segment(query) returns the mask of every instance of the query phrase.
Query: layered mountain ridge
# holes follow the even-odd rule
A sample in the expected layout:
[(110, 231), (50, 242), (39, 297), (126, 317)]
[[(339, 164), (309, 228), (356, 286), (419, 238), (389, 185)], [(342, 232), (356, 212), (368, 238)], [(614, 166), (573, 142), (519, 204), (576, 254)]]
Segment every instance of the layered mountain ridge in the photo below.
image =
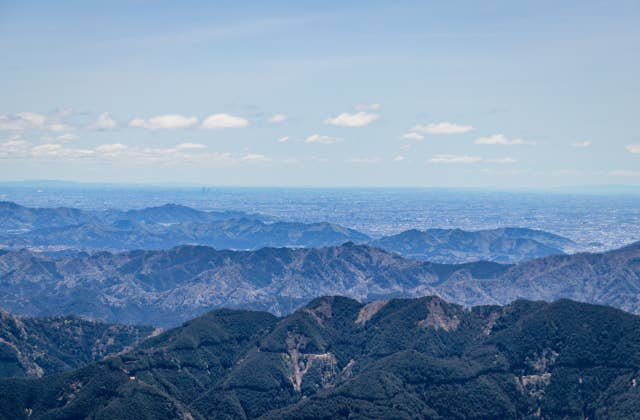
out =
[(65, 254), (77, 250), (92, 252), (97, 250), (116, 251), (139, 249), (164, 249), (182, 245), (204, 245), (220, 249), (253, 250), (265, 247), (318, 247), (336, 245), (349, 241), (363, 244), (367, 243), (379, 248), (398, 253), (406, 257), (451, 264), (483, 260), (512, 263), (573, 250), (577, 245), (567, 238), (539, 230), (522, 228), (504, 228), (475, 231), (464, 231), (457, 229), (429, 229), (424, 231), (412, 230), (375, 239), (355, 230), (329, 223), (305, 223), (274, 220), (265, 216), (229, 211), (219, 212), (203, 211), (172, 204), (144, 209), (124, 211), (112, 210), (92, 212), (66, 208), (42, 209), (22, 207), (12, 203), (0, 201), (0, 247), (11, 249), (27, 248), (52, 255)]
[(552, 256), (512, 265), (484, 262), (460, 264), (440, 264), (408, 259), (370, 246), (348, 243), (343, 245), (315, 249), (265, 248), (255, 251), (229, 251), (200, 246), (183, 246), (161, 251), (132, 251), (120, 253), (101, 252), (93, 254), (81, 253), (54, 259), (24, 250), (0, 255), (0, 306), (22, 315), (38, 316), (74, 313), (108, 322), (137, 323), (166, 327), (175, 325), (211, 309), (225, 307), (264, 310), (277, 314), (287, 313), (320, 295), (344, 295), (363, 301), (396, 297), (416, 297), (433, 294), (463, 305), (506, 304), (519, 298), (550, 301), (562, 298), (609, 305), (640, 314), (640, 243), (605, 253)]

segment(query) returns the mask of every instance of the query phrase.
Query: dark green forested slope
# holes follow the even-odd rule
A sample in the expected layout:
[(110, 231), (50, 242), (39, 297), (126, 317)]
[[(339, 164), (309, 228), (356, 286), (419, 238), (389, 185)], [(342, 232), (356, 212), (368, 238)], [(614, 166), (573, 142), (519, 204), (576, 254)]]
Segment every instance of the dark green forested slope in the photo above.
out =
[(88, 320), (75, 316), (36, 318), (18, 317), (0, 309), (0, 377), (15, 376), (37, 377), (79, 367), (126, 350), (153, 333), (152, 327), (111, 324)]
[(81, 369), (36, 380), (6, 379), (0, 382), (0, 411), (7, 418), (267, 418), (634, 418), (640, 410), (640, 390), (637, 386), (640, 364), (640, 318), (615, 309), (563, 300), (552, 303), (519, 301), (507, 306), (483, 306), (469, 310), (434, 297), (406, 300), (377, 301), (364, 305), (347, 298), (330, 297), (318, 299), (283, 319), (261, 312), (217, 310), (149, 340), (134, 351)]

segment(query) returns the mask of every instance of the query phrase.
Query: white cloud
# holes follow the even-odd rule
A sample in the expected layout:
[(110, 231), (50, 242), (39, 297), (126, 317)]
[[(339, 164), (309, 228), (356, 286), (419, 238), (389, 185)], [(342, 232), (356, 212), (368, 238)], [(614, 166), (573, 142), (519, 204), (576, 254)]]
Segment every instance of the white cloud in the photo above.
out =
[(369, 104), (358, 104), (353, 107), (357, 111), (375, 111), (380, 109), (381, 105), (377, 103), (373, 103)]
[(392, 161), (397, 162), (399, 162), (405, 160), (405, 157), (402, 155), (395, 155), (392, 159)]
[(187, 143), (182, 143), (177, 145), (175, 148), (179, 150), (187, 150), (202, 149), (207, 148), (207, 146), (203, 144), (197, 143), (185, 142)]
[(31, 130), (65, 131), (73, 130), (74, 127), (59, 122), (54, 119), (52, 122), (51, 118), (45, 115), (31, 112), (22, 112), (12, 116), (5, 114), (0, 114), (0, 130), (16, 131)]
[(114, 144), (107, 144), (101, 145), (96, 148), (96, 152), (103, 156), (108, 157), (115, 157), (126, 151), (128, 147), (120, 143), (116, 143)]
[(53, 153), (62, 149), (63, 146), (59, 144), (54, 144), (49, 143), (37, 146), (36, 146), (31, 149), (32, 154), (36, 156), (44, 155), (48, 154)]
[(269, 118), (269, 122), (272, 123), (281, 123), (285, 121), (288, 117), (286, 115), (282, 114), (275, 114)]
[(59, 144), (54, 144), (49, 143), (37, 146), (31, 148), (31, 154), (35, 157), (45, 157), (68, 158), (78, 158), (89, 157), (95, 154), (95, 150), (72, 148), (66, 148)]
[(465, 164), (485, 162), (486, 163), (509, 164), (517, 163), (519, 161), (517, 159), (510, 157), (486, 158), (479, 156), (460, 155), (446, 154), (439, 154), (432, 157), (429, 162), (433, 163), (456, 164)]
[(24, 122), (18, 119), (12, 118), (5, 114), (0, 114), (0, 130), (21, 130), (25, 129)]
[(310, 143), (329, 144), (333, 144), (338, 143), (343, 141), (343, 139), (341, 138), (331, 137), (323, 135), (317, 134), (313, 134), (305, 139), (305, 143)]
[(448, 122), (441, 122), (439, 123), (434, 123), (422, 125), (417, 125), (412, 128), (411, 131), (420, 133), (424, 134), (439, 135), (464, 134), (472, 131), (473, 127), (470, 125), (461, 125)]
[(364, 164), (371, 164), (380, 162), (381, 159), (378, 157), (355, 157), (348, 160), (353, 163)]
[(66, 124), (58, 123), (53, 123), (47, 126), (48, 130), (56, 132), (67, 131), (73, 130), (76, 128), (74, 127)]
[(132, 119), (129, 123), (129, 126), (156, 130), (157, 129), (170, 129), (187, 128), (195, 125), (198, 121), (198, 117), (187, 117), (180, 115), (170, 114), (153, 117), (148, 119), (136, 118)]
[(626, 170), (613, 170), (609, 172), (609, 174), (614, 176), (633, 177), (640, 177), (640, 171)]
[(79, 137), (78, 135), (70, 133), (60, 135), (56, 136), (45, 136), (41, 137), (41, 140), (48, 142), (53, 142), (57, 141), (63, 143), (78, 139)]
[(0, 158), (5, 157), (21, 154), (25, 153), (29, 145), (29, 143), (25, 141), (18, 138), (11, 138), (5, 142), (0, 144)]
[(188, 163), (205, 164), (218, 163), (226, 165), (231, 165), (249, 161), (267, 161), (271, 159), (260, 155), (247, 153), (246, 156), (239, 156), (225, 152), (200, 152), (207, 146), (194, 143), (184, 143), (165, 148), (128, 146), (121, 143), (103, 144), (91, 149), (71, 148), (59, 143), (49, 143), (33, 146), (27, 142), (16, 138), (12, 138), (4, 143), (0, 143), (0, 159), (9, 158), (28, 158), (36, 160), (52, 160), (72, 163), (80, 159), (96, 164), (113, 159), (139, 164), (149, 163), (172, 164), (181, 164)]
[(89, 126), (90, 129), (97, 130), (109, 130), (113, 129), (117, 127), (117, 122), (112, 118), (108, 112), (104, 112), (99, 115), (97, 120)]
[(269, 158), (264, 155), (260, 154), (250, 153), (248, 153), (240, 159), (244, 162), (265, 162), (270, 160)]
[(404, 139), (415, 140), (419, 141), (424, 139), (424, 135), (421, 134), (416, 132), (409, 132), (402, 135), (403, 140)]
[(509, 157), (505, 157), (501, 158), (488, 158), (483, 160), (490, 163), (507, 164), (517, 163), (518, 161), (517, 159)]
[(290, 137), (288, 136), (283, 136), (285, 137), (279, 137), (281, 138), (277, 139), (277, 142), (282, 143), (288, 142), (290, 139)]
[(475, 140), (474, 143), (480, 145), (535, 145), (535, 142), (517, 138), (515, 139), (508, 139), (505, 135), (501, 134), (490, 135), (492, 136), (481, 137)]
[(346, 127), (361, 127), (366, 126), (378, 119), (380, 117), (376, 114), (362, 111), (353, 114), (343, 113), (335, 117), (329, 118), (324, 121), (325, 124), (330, 125)]
[(581, 141), (579, 142), (574, 142), (572, 145), (572, 147), (579, 148), (589, 148), (592, 144), (592, 142), (590, 141)]
[(78, 139), (79, 136), (75, 134), (69, 133), (65, 133), (67, 134), (63, 134), (56, 137), (57, 140), (61, 142), (66, 142)]
[(468, 164), (481, 162), (483, 160), (482, 157), (475, 156), (459, 155), (444, 154), (440, 154), (433, 157), (428, 161), (432, 163), (453, 164)]
[(48, 117), (44, 115), (30, 112), (24, 112), (16, 115), (20, 118), (20, 120), (34, 127), (42, 127), (47, 123)]
[(201, 127), (207, 129), (235, 128), (245, 127), (249, 125), (249, 121), (246, 119), (240, 117), (234, 116), (224, 113), (209, 115), (202, 123)]
[(640, 154), (640, 144), (630, 144), (625, 147), (628, 152), (635, 154)]

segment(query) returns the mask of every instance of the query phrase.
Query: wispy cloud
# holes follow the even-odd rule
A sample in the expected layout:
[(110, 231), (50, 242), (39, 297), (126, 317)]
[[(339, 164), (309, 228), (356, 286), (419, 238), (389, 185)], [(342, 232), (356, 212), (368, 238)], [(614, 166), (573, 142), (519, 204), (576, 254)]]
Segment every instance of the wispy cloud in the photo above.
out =
[(625, 147), (628, 152), (635, 154), (640, 154), (640, 144), (630, 144)]
[(421, 134), (416, 132), (409, 132), (402, 135), (403, 140), (404, 139), (415, 140), (419, 141), (424, 139), (424, 135)]
[(17, 155), (24, 155), (28, 151), (29, 143), (16, 137), (17, 138), (12, 138), (0, 144), (0, 158), (13, 157)]
[(126, 151), (128, 147), (120, 143), (113, 144), (105, 144), (99, 146), (95, 149), (97, 153), (106, 157), (115, 157)]
[(614, 176), (629, 177), (640, 177), (640, 171), (634, 170), (613, 170), (609, 172), (609, 174)]
[(496, 134), (491, 136), (481, 137), (475, 140), (474, 143), (480, 145), (503, 145), (507, 146), (516, 145), (535, 145), (536, 142), (526, 140), (518, 138), (514, 139), (510, 139), (502, 134)]
[(510, 164), (517, 163), (519, 160), (509, 157), (486, 158), (479, 156), (462, 155), (444, 154), (441, 154), (433, 156), (433, 157), (428, 161), (432, 163), (455, 164), (468, 164), (484, 162), (487, 163), (506, 164)]
[(484, 159), (484, 161), (489, 163), (508, 164), (517, 163), (518, 161), (517, 159), (509, 157), (503, 157), (499, 158), (490, 158)]
[(75, 129), (73, 125), (66, 124), (60, 121), (61, 116), (66, 116), (66, 114), (55, 114), (55, 116), (50, 116), (42, 114), (30, 112), (23, 112), (14, 115), (0, 114), (0, 130), (9, 131), (16, 131), (35, 130), (60, 132), (61, 131), (70, 131)]
[(97, 120), (88, 127), (89, 129), (94, 130), (102, 131), (109, 130), (113, 129), (117, 127), (117, 122), (112, 118), (108, 112), (103, 112), (98, 116)]
[(314, 134), (309, 136), (305, 139), (305, 143), (333, 144), (338, 143), (343, 141), (343, 139), (342, 138), (332, 137), (324, 135), (316, 134)]
[(592, 142), (590, 141), (580, 141), (578, 142), (574, 142), (572, 145), (572, 147), (577, 148), (588, 148), (592, 146)]
[(249, 152), (240, 159), (244, 162), (266, 162), (271, 160), (271, 159), (262, 154), (250, 153)]
[(54, 136), (45, 136), (41, 137), (42, 140), (48, 142), (58, 142), (65, 143), (74, 140), (78, 139), (80, 137), (76, 134), (72, 133), (65, 133), (65, 134)]
[(32, 147), (30, 151), (32, 156), (37, 157), (73, 158), (80, 158), (89, 157), (95, 155), (96, 151), (91, 149), (71, 148), (64, 147), (63, 145), (56, 143), (48, 143)]
[(133, 127), (150, 129), (154, 130), (167, 129), (176, 129), (192, 127), (198, 123), (198, 117), (188, 117), (176, 114), (166, 114), (168, 115), (163, 115), (152, 117), (148, 119), (138, 118), (134, 118), (129, 122), (129, 126)]
[(418, 125), (414, 126), (410, 131), (413, 132), (432, 135), (443, 135), (462, 134), (470, 132), (474, 129), (471, 125), (464, 125), (447, 122), (442, 122), (438, 123), (434, 123)]
[(181, 150), (192, 150), (203, 149), (207, 148), (207, 146), (203, 144), (197, 143), (186, 142), (186, 143), (177, 144), (176, 149)]
[(287, 115), (281, 114), (275, 114), (271, 116), (268, 121), (271, 123), (281, 123), (288, 119)]
[(382, 160), (378, 157), (372, 156), (374, 157), (356, 157), (349, 159), (349, 162), (353, 163), (362, 164), (370, 164), (377, 163), (381, 161)]
[(351, 114), (349, 113), (342, 113), (337, 116), (329, 118), (325, 120), (325, 124), (329, 125), (345, 127), (362, 127), (366, 126), (370, 124), (379, 118), (378, 114), (362, 111)]
[(289, 136), (284, 136), (277, 139), (278, 144), (279, 143), (284, 143), (289, 142), (290, 138)]
[(469, 164), (481, 162), (483, 158), (478, 156), (458, 155), (444, 154), (436, 155), (429, 159), (429, 162), (433, 163), (442, 164)]

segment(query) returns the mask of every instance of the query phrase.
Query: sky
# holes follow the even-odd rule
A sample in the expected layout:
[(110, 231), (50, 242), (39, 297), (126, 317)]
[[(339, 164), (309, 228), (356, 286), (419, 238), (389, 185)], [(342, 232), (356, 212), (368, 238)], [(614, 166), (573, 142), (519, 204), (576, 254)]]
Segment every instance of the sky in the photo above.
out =
[(389, 186), (537, 188), (579, 185), (640, 185), (640, 1), (302, 1), (55, 1), (0, 1), (0, 181), (47, 179), (88, 182), (163, 183), (239, 186)]

